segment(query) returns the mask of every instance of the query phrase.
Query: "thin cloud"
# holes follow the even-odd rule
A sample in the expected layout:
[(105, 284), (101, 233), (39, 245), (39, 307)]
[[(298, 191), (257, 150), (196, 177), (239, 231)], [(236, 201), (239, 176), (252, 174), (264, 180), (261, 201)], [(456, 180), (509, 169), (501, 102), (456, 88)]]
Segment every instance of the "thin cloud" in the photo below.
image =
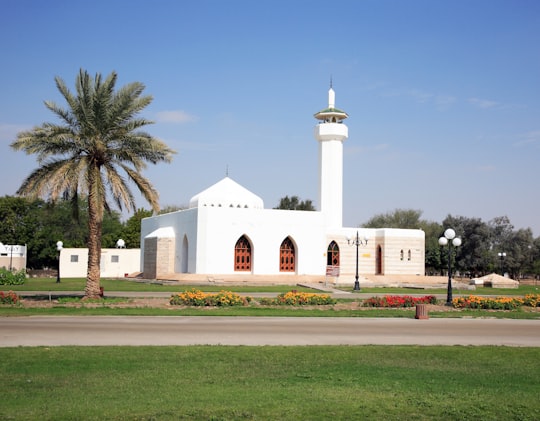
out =
[(514, 143), (514, 146), (520, 146), (535, 145), (540, 144), (540, 130), (536, 130), (538, 131), (531, 131), (524, 134), (520, 136), (518, 141)]
[(161, 111), (156, 114), (156, 118), (158, 122), (167, 123), (174, 123), (181, 124), (193, 122), (197, 120), (197, 117), (186, 112), (182, 110), (172, 110), (170, 111)]
[(483, 109), (489, 109), (494, 108), (500, 106), (500, 103), (493, 101), (484, 99), (476, 98), (469, 98), (468, 101), (470, 104), (476, 107)]
[(396, 90), (384, 93), (383, 96), (386, 97), (408, 97), (412, 98), (416, 101), (421, 103), (425, 103), (433, 99), (434, 95), (433, 94), (416, 89), (405, 89), (401, 90)]
[(456, 97), (450, 95), (436, 94), (418, 89), (411, 88), (413, 89), (406, 89), (390, 91), (382, 94), (383, 97), (403, 97), (410, 98), (418, 103), (425, 104), (433, 104), (439, 109), (445, 109), (452, 105), (457, 101)]
[(453, 104), (457, 101), (456, 97), (448, 95), (437, 95), (435, 98), (435, 102), (437, 106), (441, 108), (445, 108)]

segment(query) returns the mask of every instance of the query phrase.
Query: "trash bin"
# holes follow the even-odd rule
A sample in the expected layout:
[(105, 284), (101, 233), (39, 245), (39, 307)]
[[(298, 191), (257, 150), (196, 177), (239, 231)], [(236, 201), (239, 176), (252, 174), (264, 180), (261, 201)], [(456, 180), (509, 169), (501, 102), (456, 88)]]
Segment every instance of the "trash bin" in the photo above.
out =
[(415, 319), (429, 319), (427, 305), (425, 304), (416, 304), (416, 312)]
[(100, 287), (100, 297), (103, 297), (104, 295), (104, 287)]

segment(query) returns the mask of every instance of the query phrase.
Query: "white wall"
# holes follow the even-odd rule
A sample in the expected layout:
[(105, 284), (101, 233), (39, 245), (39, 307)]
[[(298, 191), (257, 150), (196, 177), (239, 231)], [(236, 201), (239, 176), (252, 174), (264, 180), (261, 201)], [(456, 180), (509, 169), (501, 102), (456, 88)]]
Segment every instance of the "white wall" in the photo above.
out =
[[(141, 272), (144, 265), (144, 242), (146, 237), (150, 235), (159, 228), (166, 227), (171, 227), (174, 232), (176, 240), (175, 261), (175, 272), (181, 273), (183, 267), (187, 267), (187, 273), (195, 273), (196, 263), (195, 259), (197, 243), (197, 231), (198, 211), (197, 207), (192, 209), (182, 210), (153, 217), (145, 218), (141, 221), (141, 255), (140, 259), (141, 265)], [(187, 237), (188, 245), (187, 255), (187, 265), (184, 264), (183, 260), (186, 256), (182, 251), (182, 246), (184, 243), (184, 237)]]
[[(382, 245), (383, 263), (383, 274), (390, 275), (425, 275), (425, 234), (423, 230), (403, 229), (393, 229), (387, 228), (377, 230), (377, 242)], [(401, 251), (403, 251), (403, 259), (401, 259)], [(410, 260), (408, 255), (410, 250)]]
[[(118, 278), (122, 278), (127, 274), (135, 273), (140, 271), (140, 249), (102, 249), (101, 256), (100, 276), (105, 277)], [(61, 278), (83, 278), (87, 276), (88, 252), (88, 248), (63, 248), (60, 254), (60, 274)]]
[(225, 208), (202, 207), (199, 211), (199, 235), (197, 245), (197, 273), (218, 274), (243, 274), (234, 270), (234, 250), (236, 242), (242, 235), (246, 235), (252, 243), (252, 274), (287, 274), (279, 271), (280, 245), (289, 236), (296, 245), (296, 275), (311, 274), (320, 275), (325, 273), (327, 243), (323, 223), (323, 216), (320, 212), (265, 209)]

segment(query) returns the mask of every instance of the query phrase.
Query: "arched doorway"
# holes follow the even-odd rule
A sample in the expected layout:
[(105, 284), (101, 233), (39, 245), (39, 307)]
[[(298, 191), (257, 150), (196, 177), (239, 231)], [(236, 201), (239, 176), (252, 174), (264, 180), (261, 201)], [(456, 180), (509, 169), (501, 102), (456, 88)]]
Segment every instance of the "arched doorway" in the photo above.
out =
[(252, 253), (251, 249), (251, 245), (245, 234), (237, 240), (235, 247), (234, 255), (234, 265), (235, 271), (251, 271)]
[(295, 248), (293, 242), (288, 236), (281, 244), (280, 249), (280, 272), (295, 272)]
[(379, 244), (377, 247), (376, 256), (376, 274), (378, 275), (382, 274), (382, 248)]
[(332, 241), (329, 245), (327, 251), (327, 266), (331, 266), (338, 267), (340, 266), (340, 253), (338, 244), (334, 241)]

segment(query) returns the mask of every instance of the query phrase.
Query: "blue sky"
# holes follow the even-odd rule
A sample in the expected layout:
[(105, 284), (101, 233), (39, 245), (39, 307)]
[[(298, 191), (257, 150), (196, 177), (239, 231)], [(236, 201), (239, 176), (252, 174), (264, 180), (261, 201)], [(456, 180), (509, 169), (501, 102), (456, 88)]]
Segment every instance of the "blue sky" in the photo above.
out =
[[(37, 165), (35, 158), (8, 148), (18, 131), (55, 119), (43, 104), (44, 99), (62, 102), (53, 80), (60, 75), (71, 88), (79, 68), (106, 75), (115, 70), (119, 75), (119, 86), (134, 81), (143, 82), (154, 100), (143, 115), (157, 122), (147, 130), (179, 152), (172, 163), (149, 167), (145, 173), (160, 192), (161, 205), (187, 205), (191, 197), (228, 175), (263, 198), (267, 209), (277, 205), (281, 197), (295, 195), (318, 202), (318, 146), (313, 137), (314, 113), (326, 107), (329, 82), (332, 76), (337, 106), (348, 113), (349, 138), (344, 145), (344, 225), (357, 226), (376, 214), (400, 208), (421, 210), (424, 219), (440, 222), (449, 214), (488, 220), (506, 214), (517, 228), (532, 228), (535, 237), (540, 235), (539, 153), (540, 147), (540, 2), (533, 0), (358, 0), (190, 1), (158, 0), (152, 1), (0, 0), (0, 36), (2, 60), (0, 71), (0, 163), (2, 174), (0, 196), (13, 195), (23, 180)], [(141, 199), (139, 206), (149, 208)]]

